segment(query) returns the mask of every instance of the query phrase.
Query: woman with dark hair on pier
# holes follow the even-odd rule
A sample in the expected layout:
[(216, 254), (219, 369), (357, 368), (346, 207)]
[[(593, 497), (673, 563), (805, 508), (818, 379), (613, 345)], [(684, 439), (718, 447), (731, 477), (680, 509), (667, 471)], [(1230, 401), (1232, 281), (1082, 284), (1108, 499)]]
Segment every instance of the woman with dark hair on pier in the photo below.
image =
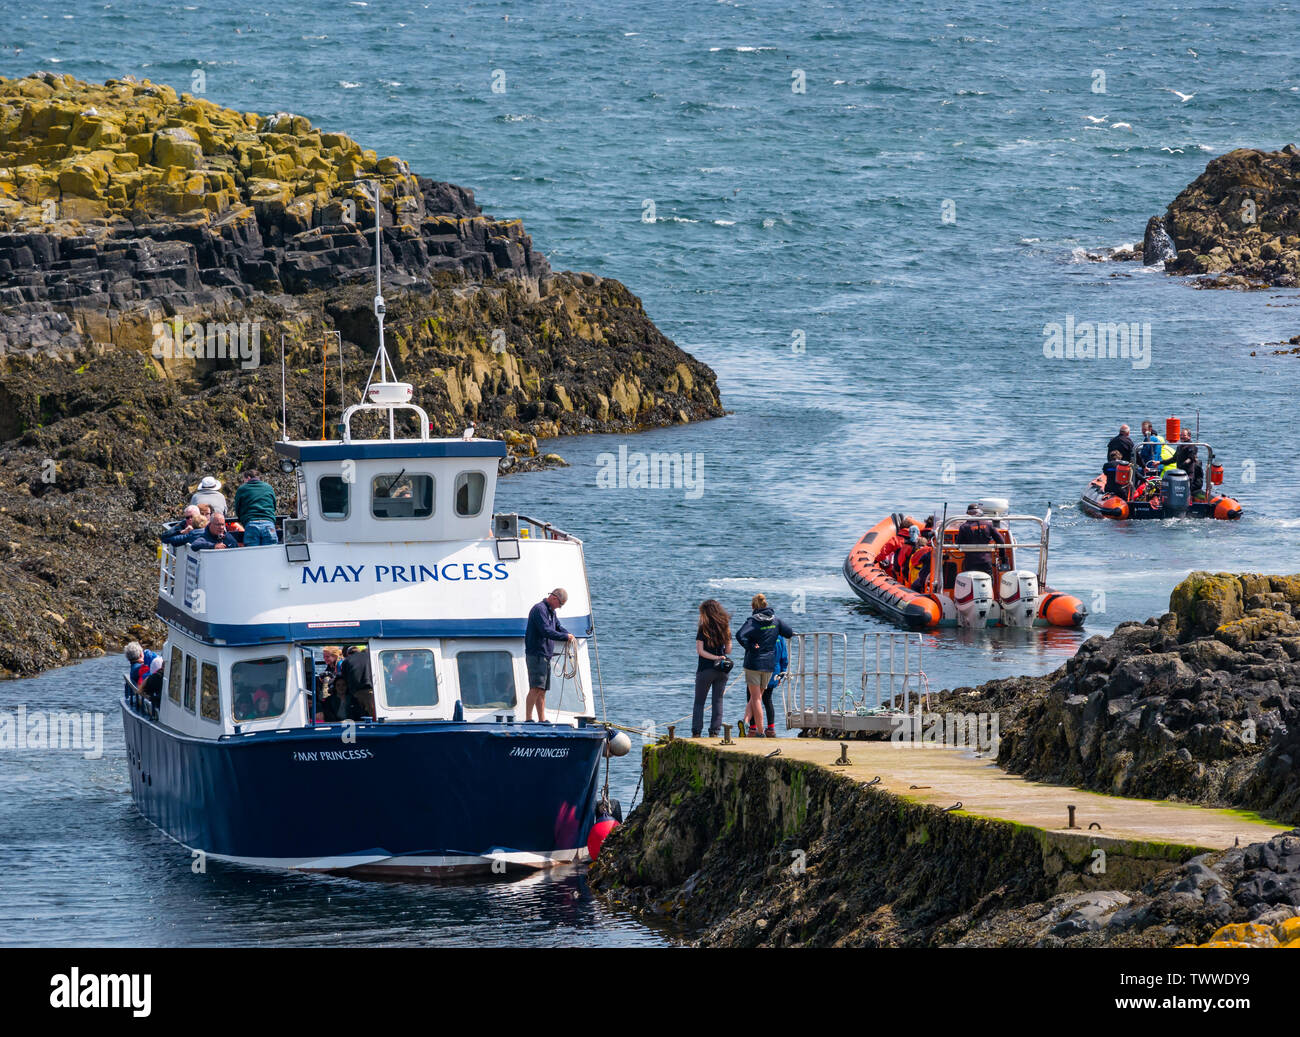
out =
[(698, 660), (696, 673), (694, 706), (692, 720), (692, 737), (700, 737), (703, 727), (703, 713), (705, 702), (711, 691), (712, 701), (709, 736), (714, 737), (720, 733), (723, 717), (723, 699), (732, 664), (727, 652), (731, 641), (730, 616), (716, 599), (709, 599), (700, 604), (696, 643)]

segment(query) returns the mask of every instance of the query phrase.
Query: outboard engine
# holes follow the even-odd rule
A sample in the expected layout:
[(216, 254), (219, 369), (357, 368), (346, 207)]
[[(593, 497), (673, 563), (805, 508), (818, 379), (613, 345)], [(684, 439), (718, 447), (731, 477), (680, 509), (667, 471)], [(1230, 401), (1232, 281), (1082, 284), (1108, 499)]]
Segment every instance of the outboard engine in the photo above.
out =
[(999, 583), (999, 601), (1003, 626), (1027, 628), (1034, 625), (1040, 605), (1040, 592), (1036, 573), (1029, 570), (1014, 570), (1001, 573)]
[(1190, 501), (1190, 479), (1185, 471), (1176, 468), (1164, 474), (1162, 481), (1163, 515), (1168, 516), (1181, 516), (1187, 513)]
[(980, 572), (962, 572), (957, 575), (953, 590), (953, 601), (957, 610), (959, 627), (984, 627), (993, 604), (992, 579), (988, 574)]

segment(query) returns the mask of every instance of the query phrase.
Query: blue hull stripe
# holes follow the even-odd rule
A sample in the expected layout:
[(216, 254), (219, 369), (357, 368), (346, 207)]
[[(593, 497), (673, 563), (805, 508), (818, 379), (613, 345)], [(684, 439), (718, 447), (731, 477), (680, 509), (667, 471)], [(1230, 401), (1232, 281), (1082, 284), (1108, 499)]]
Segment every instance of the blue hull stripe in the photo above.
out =
[[(524, 637), (527, 618), (435, 619), (377, 619), (359, 620), (354, 624), (344, 621), (315, 623), (311, 621), (261, 624), (231, 624), (211, 623), (198, 619), (160, 598), (156, 610), (158, 618), (208, 644), (219, 643), (232, 646), (301, 641), (356, 641), (384, 638), (415, 638)], [(563, 619), (568, 629), (581, 636), (590, 636), (593, 628), (592, 616)]]
[(142, 716), (123, 702), (122, 711), (133, 797), (142, 814), (185, 846), (226, 857), (272, 859), (429, 856), (476, 857), (505, 852), (546, 854), (583, 848), (592, 823), (605, 736), (604, 729), (514, 724), (417, 723), (356, 725), (354, 741), (343, 742), (340, 727), (261, 733), (210, 740), (182, 736)]

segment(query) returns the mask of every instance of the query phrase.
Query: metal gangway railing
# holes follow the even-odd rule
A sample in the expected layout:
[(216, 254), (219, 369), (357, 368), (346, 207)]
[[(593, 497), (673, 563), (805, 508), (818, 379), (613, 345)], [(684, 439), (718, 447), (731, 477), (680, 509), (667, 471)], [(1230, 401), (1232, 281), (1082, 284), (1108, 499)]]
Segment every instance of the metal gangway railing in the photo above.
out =
[(926, 677), (921, 667), (921, 635), (897, 632), (864, 634), (862, 639), (860, 679), (851, 688), (848, 678), (848, 639), (846, 634), (831, 632), (796, 633), (790, 642), (790, 667), (782, 684), (787, 728), (836, 734), (869, 733), (890, 734), (901, 726), (912, 727), (919, 723), (921, 700), (926, 691)]

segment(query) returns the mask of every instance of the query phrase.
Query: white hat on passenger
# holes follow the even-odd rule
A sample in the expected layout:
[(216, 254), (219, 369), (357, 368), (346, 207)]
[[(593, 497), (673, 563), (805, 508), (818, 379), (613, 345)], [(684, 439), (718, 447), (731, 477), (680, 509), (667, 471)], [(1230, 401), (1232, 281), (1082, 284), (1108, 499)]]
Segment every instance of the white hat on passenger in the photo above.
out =
[(214, 477), (210, 476), (204, 476), (201, 480), (198, 486), (198, 491), (215, 491), (222, 489), (222, 483)]

